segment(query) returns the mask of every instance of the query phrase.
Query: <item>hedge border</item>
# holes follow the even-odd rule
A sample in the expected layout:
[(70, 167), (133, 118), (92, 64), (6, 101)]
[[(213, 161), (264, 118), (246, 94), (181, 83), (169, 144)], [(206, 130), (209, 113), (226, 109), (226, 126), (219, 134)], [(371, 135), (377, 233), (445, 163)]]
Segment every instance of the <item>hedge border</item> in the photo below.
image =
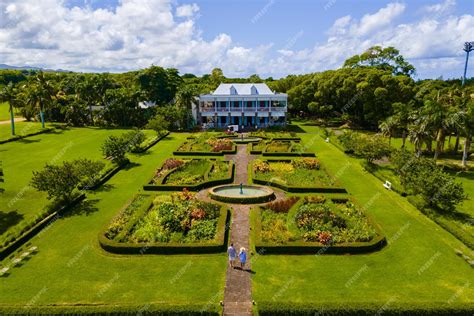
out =
[(28, 230), (24, 232), (19, 236), (11, 243), (7, 245), (7, 246), (0, 250), (0, 260), (2, 260), (12, 253), (18, 249), (36, 235), (43, 229), (49, 225), (54, 219), (77, 205), (86, 198), (86, 194), (82, 193), (68, 204), (61, 207), (60, 209), (49, 214), (45, 217), (37, 222), (33, 227)]
[[(253, 170), (252, 166), (253, 162), (251, 163), (250, 168), (251, 179), (253, 183), (263, 185), (275, 187), (283, 190), (290, 193), (348, 193), (346, 189), (342, 187), (335, 186), (331, 187), (303, 187), (291, 186), (273, 181), (265, 180), (258, 178)], [(291, 162), (293, 159), (264, 159), (264, 161), (277, 162)], [(319, 169), (331, 176), (326, 169), (321, 166)]]
[[(251, 143), (250, 152), (250, 154), (256, 155), (260, 155), (270, 157), (316, 157), (316, 154), (313, 152), (267, 152), (266, 149), (268, 145), (268, 144), (265, 145), (265, 149), (263, 150), (254, 150), (253, 148), (253, 144), (255, 143)], [(298, 142), (298, 143), (302, 140), (299, 138), (296, 140), (280, 139), (274, 138), (269, 141), (277, 140), (276, 141), (290, 141)], [(290, 150), (294, 145), (293, 143), (290, 147)]]
[(260, 316), (301, 315), (306, 315), (310, 316), (322, 314), (327, 315), (378, 315), (383, 313), (383, 315), (471, 315), (474, 308), (474, 303), (461, 303), (451, 304), (444, 302), (417, 302), (413, 303), (399, 302), (394, 302), (388, 306), (386, 302), (377, 303), (367, 302), (322, 302), (314, 303), (310, 302), (300, 303), (262, 301), (257, 303), (258, 313)]
[(173, 155), (180, 156), (218, 156), (231, 155), (236, 154), (237, 150), (237, 146), (233, 144), (233, 149), (231, 150), (225, 150), (217, 152), (203, 151), (173, 151)]
[(35, 305), (25, 309), (25, 305), (6, 305), (0, 306), (0, 314), (11, 315), (23, 315), (27, 314), (42, 315), (131, 315), (176, 315), (199, 315), (216, 316), (221, 315), (222, 308), (217, 304), (209, 304), (209, 302), (203, 302), (201, 303), (191, 303), (177, 304), (159, 303), (127, 305), (87, 305), (83, 304), (67, 305)]
[[(359, 254), (372, 252), (380, 250), (387, 244), (386, 237), (383, 235), (380, 227), (368, 214), (364, 213), (369, 222), (376, 232), (376, 236), (370, 242), (358, 242), (342, 243), (334, 245), (326, 245), (316, 242), (295, 241), (282, 244), (261, 241), (261, 206), (258, 206), (251, 211), (256, 212), (256, 216), (254, 216), (252, 226), (255, 232), (255, 248), (258, 253), (267, 254), (324, 254)], [(334, 203), (340, 203), (344, 201), (350, 201), (356, 204), (358, 204), (353, 198), (335, 198)], [(300, 206), (304, 203), (304, 198), (301, 198), (298, 202), (293, 205), (290, 210)]]
[(53, 127), (49, 127), (42, 130), (36, 132), (23, 135), (18, 135), (5, 140), (1, 140), (0, 143), (1, 144), (20, 140), (28, 137), (35, 136), (40, 134), (47, 133), (54, 131), (57, 128)]
[[(125, 223), (123, 228), (112, 240), (118, 242), (128, 234), (133, 228), (136, 224), (138, 220), (144, 216), (149, 210), (152, 207), (153, 203), (154, 196), (151, 195), (138, 193), (131, 199), (127, 203), (119, 212), (116, 216), (122, 215), (123, 212), (134, 202), (137, 197), (141, 195), (145, 197), (145, 199), (143, 203), (135, 213), (130, 216), (129, 220)], [(114, 217), (112, 220), (116, 219)], [(110, 221), (108, 226), (110, 225)]]
[[(157, 184), (153, 185), (151, 184), (143, 185), (143, 190), (148, 191), (181, 191), (186, 188), (191, 191), (198, 191), (202, 189), (218, 185), (228, 184), (233, 183), (235, 175), (235, 163), (229, 160), (230, 166), (231, 164), (228, 177), (224, 179), (220, 179), (204, 181), (200, 183), (193, 185), (175, 185)], [(175, 170), (171, 170), (163, 176), (163, 180), (171, 174)], [(208, 170), (204, 178), (206, 179), (209, 172)], [(150, 183), (152, 179), (148, 182)]]
[(146, 152), (149, 149), (155, 145), (159, 142), (166, 137), (170, 135), (170, 133), (169, 131), (164, 134), (165, 135), (160, 136), (156, 136), (156, 138), (146, 146), (137, 151), (134, 152), (132, 152), (137, 154)]
[(102, 229), (98, 237), (100, 246), (107, 252), (118, 254), (201, 254), (216, 253), (223, 252), (226, 248), (228, 237), (228, 228), (230, 220), (230, 210), (225, 206), (221, 206), (220, 215), (217, 224), (216, 236), (213, 240), (205, 242), (189, 243), (122, 243), (105, 238), (105, 229)]

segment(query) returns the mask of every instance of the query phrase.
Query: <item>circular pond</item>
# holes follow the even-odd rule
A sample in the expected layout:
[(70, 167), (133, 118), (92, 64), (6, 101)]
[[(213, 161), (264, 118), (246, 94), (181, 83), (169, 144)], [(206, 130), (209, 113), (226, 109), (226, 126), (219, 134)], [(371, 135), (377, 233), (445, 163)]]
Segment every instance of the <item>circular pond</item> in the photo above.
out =
[(263, 203), (268, 202), (275, 199), (275, 194), (270, 188), (262, 186), (250, 185), (239, 185), (234, 184), (230, 185), (225, 185), (219, 186), (209, 189), (209, 194), (211, 198), (218, 201), (230, 203), (245, 204), (252, 204)]

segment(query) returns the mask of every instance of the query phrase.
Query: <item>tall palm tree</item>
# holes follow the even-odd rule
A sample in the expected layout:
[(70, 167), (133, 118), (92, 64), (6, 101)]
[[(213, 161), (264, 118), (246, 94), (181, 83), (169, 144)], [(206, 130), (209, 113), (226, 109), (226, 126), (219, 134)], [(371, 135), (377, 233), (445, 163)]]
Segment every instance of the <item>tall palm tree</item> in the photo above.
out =
[(444, 145), (447, 130), (452, 126), (453, 109), (452, 104), (452, 94), (448, 89), (443, 91), (438, 91), (435, 98), (425, 101), (424, 105), (421, 110), (421, 115), (428, 125), (429, 130), (432, 132), (436, 141), (436, 146), (434, 156), (434, 160), (438, 159)]
[(391, 145), (391, 139), (392, 137), (395, 133), (398, 127), (398, 123), (396, 117), (392, 116), (390, 116), (379, 124), (379, 128), (384, 136), (388, 136), (389, 138), (389, 145)]
[(15, 135), (14, 114), (14, 108), (16, 104), (16, 90), (12, 82), (10, 81), (0, 92), (0, 102), (7, 102), (9, 103), (9, 107), (11, 123), (11, 131), (12, 135)]
[(413, 102), (404, 103), (398, 102), (392, 105), (393, 108), (395, 113), (393, 117), (396, 122), (398, 129), (401, 130), (402, 134), (402, 143), (401, 148), (404, 148), (405, 146), (408, 133), (408, 126), (410, 122), (410, 115), (413, 109)]
[(464, 168), (467, 167), (467, 160), (473, 136), (474, 136), (474, 94), (469, 97), (471, 99), (466, 103), (466, 107), (463, 110), (459, 112), (459, 118), (457, 122), (460, 126), (460, 128), (465, 137), (462, 159), (462, 165)]
[(48, 108), (52, 101), (55, 94), (53, 87), (49, 81), (45, 77), (43, 72), (39, 71), (33, 80), (33, 84), (31, 90), (29, 93), (29, 102), (33, 105), (38, 108), (43, 129), (45, 127), (44, 114), (45, 109)]
[(192, 109), (192, 105), (194, 101), (196, 94), (195, 90), (190, 87), (186, 86), (182, 86), (177, 92), (176, 94), (175, 101), (176, 107), (185, 111), (185, 117), (186, 121), (185, 123), (188, 129), (189, 128), (190, 128)]

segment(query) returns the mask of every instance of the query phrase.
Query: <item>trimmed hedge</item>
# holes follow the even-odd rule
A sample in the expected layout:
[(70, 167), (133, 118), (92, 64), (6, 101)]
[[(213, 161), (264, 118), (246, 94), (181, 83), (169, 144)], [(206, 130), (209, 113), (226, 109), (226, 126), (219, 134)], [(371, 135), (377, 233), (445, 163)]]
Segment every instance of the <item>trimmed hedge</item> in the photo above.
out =
[[(178, 185), (156, 184), (148, 184), (143, 186), (143, 189), (147, 191), (181, 191), (186, 188), (191, 191), (198, 191), (204, 188), (225, 184), (233, 183), (235, 174), (235, 165), (233, 161), (229, 161), (230, 165), (229, 173), (228, 178), (222, 179), (211, 180), (207, 180), (208, 174), (212, 169), (212, 168), (206, 172), (204, 181), (200, 183), (193, 185)], [(173, 169), (168, 172), (163, 178), (163, 182), (175, 170)], [(150, 183), (152, 179), (148, 182)]]
[(282, 156), (293, 157), (314, 157), (316, 156), (315, 153), (305, 152), (297, 153), (299, 152), (263, 152), (262, 154), (263, 156), (276, 157)]
[(28, 308), (24, 305), (12, 306), (0, 306), (0, 314), (5, 315), (23, 315), (27, 314), (42, 315), (139, 315), (171, 315), (175, 316), (182, 315), (186, 315), (217, 316), (221, 314), (222, 308), (217, 304), (210, 304), (206, 301), (201, 303), (169, 304), (160, 304), (154, 303), (138, 305), (87, 305), (83, 304), (73, 305), (48, 305), (44, 306), (36, 304)]
[(237, 146), (233, 144), (233, 149), (229, 150), (225, 150), (217, 152), (203, 151), (173, 151), (173, 155), (182, 156), (222, 156), (232, 154), (236, 154), (237, 150)]
[(422, 302), (410, 303), (399, 302), (395, 300), (390, 304), (386, 302), (378, 303), (366, 303), (340, 302), (296, 303), (268, 301), (258, 302), (257, 307), (259, 316), (302, 315), (312, 316), (317, 315), (410, 315), (471, 315), (474, 308), (474, 303), (462, 303), (450, 304), (446, 302), (432, 302), (426, 303)]
[(0, 144), (2, 144), (6, 143), (23, 139), (28, 137), (37, 135), (50, 132), (54, 130), (56, 128), (51, 127), (50, 128), (46, 128), (40, 131), (27, 134), (23, 135), (18, 135), (10, 138), (6, 140), (2, 140), (1, 139)]
[[(258, 213), (253, 217), (253, 221), (252, 225), (255, 232), (255, 248), (258, 253), (267, 254), (344, 254), (357, 254), (373, 252), (382, 249), (387, 243), (386, 239), (377, 223), (374, 222), (371, 217), (365, 214), (369, 222), (376, 231), (376, 235), (370, 242), (359, 242), (341, 243), (333, 245), (325, 245), (317, 242), (295, 241), (287, 242), (283, 244), (261, 241), (261, 207), (257, 207), (252, 210)], [(337, 198), (332, 201), (338, 203), (343, 203), (348, 201), (350, 199)], [(292, 208), (299, 207), (304, 201), (304, 199), (300, 199)]]
[[(294, 193), (347, 193), (347, 189), (340, 187), (305, 187), (289, 186), (285, 184), (274, 181), (265, 180), (263, 179), (259, 179), (255, 174), (252, 167), (250, 167), (250, 171), (252, 182), (256, 184), (264, 185), (279, 188), (287, 192)], [(287, 162), (292, 161), (289, 159), (285, 159), (281, 160), (265, 160), (271, 162)], [(327, 172), (326, 170), (321, 167), (322, 172)]]
[(168, 136), (170, 133), (171, 132), (166, 132), (165, 134), (161, 136), (157, 136), (151, 141), (147, 144), (145, 140), (144, 144), (145, 142), (145, 146), (136, 151), (133, 152), (136, 153), (141, 153), (145, 152), (149, 149), (155, 145), (164, 138)]
[[(137, 221), (143, 217), (148, 211), (152, 207), (153, 203), (154, 196), (148, 195), (140, 207), (135, 213), (131, 215), (127, 222), (124, 226), (121, 232), (118, 233), (113, 240), (119, 242), (130, 232), (137, 223)], [(138, 195), (135, 195), (120, 212), (118, 215), (122, 214), (123, 211), (130, 206)]]
[(15, 238), (15, 240), (0, 250), (0, 260), (2, 260), (12, 253), (18, 249), (36, 235), (43, 229), (49, 225), (58, 217), (62, 214), (79, 204), (83, 200), (86, 198), (85, 194), (81, 194), (68, 204), (61, 207), (60, 209), (49, 214), (45, 217), (37, 222), (34, 226), (27, 230), (21, 233), (19, 237)]
[(225, 206), (221, 206), (221, 213), (217, 223), (216, 235), (214, 239), (215, 240), (192, 243), (175, 243), (171, 242), (167, 243), (122, 243), (111, 240), (105, 237), (105, 230), (107, 226), (99, 233), (99, 243), (103, 249), (109, 252), (119, 254), (193, 254), (216, 253), (225, 251), (228, 237), (228, 230), (227, 228), (230, 221), (230, 210)]

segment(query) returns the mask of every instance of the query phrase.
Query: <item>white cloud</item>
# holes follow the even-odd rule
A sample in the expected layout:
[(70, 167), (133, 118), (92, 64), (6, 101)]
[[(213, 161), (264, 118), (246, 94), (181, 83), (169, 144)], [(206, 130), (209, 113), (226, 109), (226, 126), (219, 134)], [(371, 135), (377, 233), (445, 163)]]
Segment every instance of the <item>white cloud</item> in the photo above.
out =
[(190, 17), (192, 16), (199, 11), (199, 8), (197, 4), (193, 3), (194, 4), (188, 4), (177, 7), (176, 11), (176, 15), (179, 17)]
[(382, 28), (390, 24), (394, 19), (402, 14), (405, 9), (405, 5), (400, 3), (390, 3), (385, 7), (381, 9), (377, 12), (373, 14), (367, 14), (362, 17), (359, 23), (353, 25), (352, 30), (352, 34), (362, 36), (378, 31)]
[(447, 12), (454, 8), (456, 4), (456, 1), (454, 0), (446, 0), (443, 2), (432, 5), (428, 5), (423, 8), (423, 10), (429, 13), (433, 13), (438, 14)]
[(5, 64), (40, 66), (50, 68), (60, 68), (81, 71), (124, 71), (147, 67), (151, 64), (178, 68), (181, 73), (190, 72), (198, 74), (209, 73), (212, 68), (221, 67), (227, 76), (244, 76), (258, 72), (262, 77), (319, 71), (340, 67), (345, 59), (374, 45), (394, 46), (417, 67), (421, 76), (462, 68), (463, 58), (462, 46), (474, 28), (474, 16), (469, 14), (459, 16), (448, 14), (456, 3), (450, 0), (421, 8), (422, 15), (413, 22), (397, 23), (398, 18), (407, 10), (417, 9), (404, 4), (396, 2), (358, 18), (349, 15), (336, 19), (327, 33), (327, 40), (312, 47), (296, 50), (290, 45), (267, 43), (254, 47), (247, 47), (233, 42), (229, 34), (220, 34), (210, 39), (204, 39), (195, 24), (200, 11), (197, 4), (176, 5), (176, 0), (122, 0), (115, 9), (93, 9), (89, 6), (68, 8), (62, 0), (3, 0), (0, 4), (0, 62)]

